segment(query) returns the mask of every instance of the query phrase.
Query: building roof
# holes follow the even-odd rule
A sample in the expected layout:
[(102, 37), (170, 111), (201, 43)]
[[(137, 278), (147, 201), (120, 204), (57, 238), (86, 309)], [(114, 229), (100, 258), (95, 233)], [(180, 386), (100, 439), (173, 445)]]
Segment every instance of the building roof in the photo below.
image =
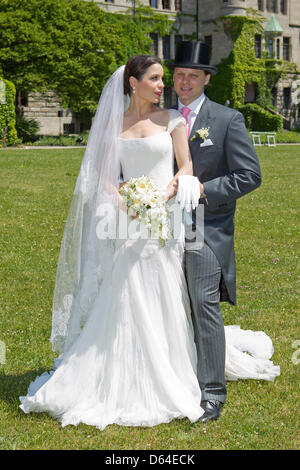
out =
[(265, 27), (265, 32), (280, 33), (284, 32), (283, 31), (283, 29), (280, 24), (276, 18), (274, 14), (271, 14), (269, 19)]

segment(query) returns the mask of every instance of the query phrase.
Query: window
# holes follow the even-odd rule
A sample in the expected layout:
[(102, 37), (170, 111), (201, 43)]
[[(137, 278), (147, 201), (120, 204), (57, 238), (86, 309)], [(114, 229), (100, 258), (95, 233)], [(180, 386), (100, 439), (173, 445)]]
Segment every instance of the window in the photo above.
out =
[(182, 0), (175, 0), (175, 10), (177, 11), (181, 11), (182, 9)]
[(156, 8), (158, 7), (157, 3), (158, 4), (157, 0), (149, 0), (149, 3), (152, 8)]
[(114, 0), (105, 0), (106, 3), (114, 3)]
[(204, 40), (205, 44), (207, 44), (209, 48), (209, 60), (211, 59), (212, 47), (212, 35), (208, 35), (210, 36), (204, 36)]
[(63, 133), (66, 134), (74, 134), (75, 132), (75, 127), (74, 123), (64, 123), (63, 126)]
[(287, 0), (280, 0), (280, 11), (281, 13), (286, 15), (287, 13)]
[(291, 88), (289, 87), (283, 89), (283, 95), (284, 107), (285, 109), (289, 109), (291, 100)]
[(277, 0), (271, 0), (271, 12), (276, 13), (277, 11)]
[(264, 11), (264, 0), (258, 0), (257, 5), (258, 10), (263, 11)]
[(276, 58), (279, 59), (280, 59), (280, 41), (279, 37), (276, 41)]
[(257, 91), (256, 89), (257, 87), (256, 83), (252, 82), (253, 83), (246, 84), (245, 87), (245, 93), (244, 102), (247, 103), (253, 103), (256, 101)]
[(274, 51), (274, 47), (273, 40), (271, 37), (268, 41), (268, 45), (269, 57), (271, 59), (273, 59)]
[(172, 88), (168, 87), (165, 87), (164, 90), (164, 107), (168, 108), (172, 106), (173, 105), (172, 100)]
[(153, 42), (152, 47), (152, 55), (157, 56), (158, 56), (158, 34), (156, 33), (150, 33), (150, 38), (151, 38)]
[(204, 37), (204, 41), (211, 49), (212, 45), (212, 35), (208, 35)]
[(183, 41), (183, 36), (181, 35), (175, 35), (175, 50), (176, 48), (178, 43), (182, 41)]
[(21, 106), (28, 107), (28, 94), (27, 94), (23, 92), (23, 94), (21, 96)]
[(163, 39), (163, 58), (165, 59), (169, 59), (170, 57), (170, 36), (164, 36)]
[(267, 11), (275, 13), (277, 12), (277, 0), (267, 0)]
[(290, 59), (290, 38), (286, 37), (284, 37), (283, 40), (283, 59), (287, 61), (291, 60)]
[(170, 7), (170, 0), (162, 0), (162, 8), (164, 9), (168, 9), (169, 11)]
[(275, 87), (273, 87), (271, 91), (271, 102), (273, 106), (276, 106), (277, 104), (277, 88)]
[(256, 58), (261, 58), (261, 48), (262, 40), (260, 35), (255, 35), (255, 54)]

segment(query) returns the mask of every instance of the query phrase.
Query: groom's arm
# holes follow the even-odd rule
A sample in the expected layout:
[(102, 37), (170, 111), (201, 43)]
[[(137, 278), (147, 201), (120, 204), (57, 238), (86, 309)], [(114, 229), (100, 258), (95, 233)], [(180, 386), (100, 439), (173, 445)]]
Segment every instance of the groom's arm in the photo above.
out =
[(241, 113), (236, 112), (231, 119), (228, 128), (225, 143), (224, 154), (227, 160), (227, 164), (229, 171), (225, 176), (218, 177), (202, 184), (208, 206), (211, 204), (215, 206), (221, 205), (225, 203), (230, 203), (257, 188), (261, 183), (261, 172), (258, 159), (244, 123), (244, 119)]

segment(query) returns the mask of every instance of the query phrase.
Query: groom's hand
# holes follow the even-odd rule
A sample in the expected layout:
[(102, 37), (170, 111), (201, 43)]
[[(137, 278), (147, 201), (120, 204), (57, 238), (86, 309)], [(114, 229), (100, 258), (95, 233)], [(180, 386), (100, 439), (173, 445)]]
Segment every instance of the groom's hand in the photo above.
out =
[(176, 202), (180, 203), (181, 209), (185, 208), (189, 212), (197, 207), (199, 203), (201, 187), (201, 183), (199, 182), (198, 178), (190, 175), (179, 175), (178, 178), (178, 187), (176, 199)]

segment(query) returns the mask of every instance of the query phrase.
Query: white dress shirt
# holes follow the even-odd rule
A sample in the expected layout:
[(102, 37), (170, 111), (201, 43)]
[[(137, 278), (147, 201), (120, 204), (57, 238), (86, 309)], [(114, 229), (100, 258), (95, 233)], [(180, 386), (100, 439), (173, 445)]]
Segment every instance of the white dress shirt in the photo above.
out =
[[(187, 106), (186, 107), (190, 108), (192, 110), (191, 111), (188, 116), (188, 120), (190, 128), (190, 132), (192, 130), (195, 120), (200, 110), (206, 96), (203, 92), (202, 95)], [(201, 192), (200, 196), (201, 198), (205, 198), (206, 204), (208, 204), (206, 196), (204, 192), (204, 187), (202, 184), (201, 188)], [(181, 113), (181, 109), (185, 106), (181, 103), (179, 97), (178, 100), (178, 109)]]
[(188, 105), (183, 105), (178, 97), (178, 110), (181, 112), (182, 107), (187, 107), (191, 109), (191, 111), (188, 116), (188, 120), (190, 128), (190, 130), (192, 130), (196, 117), (200, 110), (206, 95), (203, 92), (202, 95), (198, 98)]

